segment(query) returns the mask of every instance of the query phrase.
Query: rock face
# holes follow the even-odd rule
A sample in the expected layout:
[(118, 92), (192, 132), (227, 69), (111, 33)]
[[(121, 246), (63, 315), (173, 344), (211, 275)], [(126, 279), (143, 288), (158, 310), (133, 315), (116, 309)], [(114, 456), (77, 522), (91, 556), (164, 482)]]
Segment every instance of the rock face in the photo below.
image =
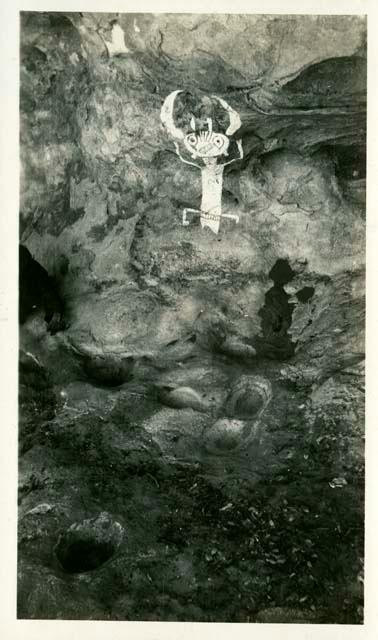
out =
[[(307, 16), (54, 13), (23, 12), (21, 23), (21, 182), (20, 241), (50, 275), (65, 318), (50, 334), (37, 308), (20, 331), (20, 444), (19, 617), (33, 618), (136, 619), (226, 621), (298, 621), (359, 622), (362, 616), (363, 494), (363, 416), (366, 79), (366, 22), (358, 16)], [(240, 220), (223, 219), (217, 236), (194, 220), (187, 228), (181, 224), (184, 207), (198, 209), (201, 197), (201, 172), (181, 162), (159, 119), (163, 99), (175, 89), (183, 90), (173, 113), (179, 127), (207, 116), (212, 93), (224, 99), (240, 114), (242, 126), (230, 143), (230, 156), (241, 138), (245, 157), (224, 169), (222, 209)], [(225, 127), (221, 112), (212, 111), (217, 128)], [(334, 559), (335, 535), (340, 553)], [(82, 550), (88, 561), (76, 561)]]
[[(221, 290), (228, 290), (227, 279), (254, 281), (254, 291), (246, 290), (244, 297), (260, 305), (265, 286), (261, 280), (278, 258), (307, 259), (309, 272), (328, 273), (360, 265), (363, 245), (363, 198), (366, 79), (366, 61), (363, 55), (364, 21), (354, 17), (317, 17), (281, 19), (264, 16), (135, 16), (135, 25), (128, 15), (119, 19), (128, 51), (111, 57), (108, 50), (114, 16), (103, 14), (24, 13), (22, 22), (21, 91), (21, 140), (22, 170), (21, 205), (22, 239), (35, 258), (57, 279), (71, 309), (71, 332), (91, 331), (101, 342), (135, 343), (137, 330), (131, 317), (121, 318), (121, 298), (126, 297), (148, 318), (153, 314), (158, 341), (163, 340), (168, 321), (155, 305), (156, 298), (175, 298), (197, 310), (206, 278), (222, 280)], [(185, 206), (197, 206), (201, 189), (199, 172), (180, 163), (159, 121), (161, 101), (173, 87), (188, 90), (192, 110), (206, 91), (224, 96), (241, 115), (245, 160), (225, 174), (224, 203), (226, 210), (240, 215), (240, 225), (224, 222), (224, 230), (217, 239), (195, 227), (181, 228), (179, 211)], [(178, 326), (185, 321), (177, 308), (170, 312)], [(85, 294), (90, 299), (89, 308), (74, 301)], [(96, 323), (97, 314), (104, 319), (99, 327)], [(98, 312), (90, 314), (95, 303)], [(316, 46), (311, 39), (316, 31)]]

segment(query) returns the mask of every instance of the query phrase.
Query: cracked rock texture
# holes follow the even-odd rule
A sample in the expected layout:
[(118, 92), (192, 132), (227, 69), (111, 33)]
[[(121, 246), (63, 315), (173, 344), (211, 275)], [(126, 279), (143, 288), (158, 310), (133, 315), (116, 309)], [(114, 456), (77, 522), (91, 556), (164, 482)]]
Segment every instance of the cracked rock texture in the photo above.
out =
[[(55, 280), (65, 304), (66, 329), (50, 336), (37, 309), (20, 330), (19, 617), (46, 618), (355, 623), (362, 621), (363, 498), (365, 186), (366, 170), (366, 21), (358, 16), (303, 16), (70, 13), (23, 13), (21, 20), (21, 241)], [(160, 121), (160, 109), (166, 94), (184, 88), (178, 107), (182, 124), (205, 96), (216, 93), (241, 114), (244, 158), (224, 170), (222, 210), (239, 216), (240, 222), (224, 219), (218, 236), (194, 223), (182, 227), (182, 208), (199, 206), (202, 190), (199, 170), (181, 163)]]

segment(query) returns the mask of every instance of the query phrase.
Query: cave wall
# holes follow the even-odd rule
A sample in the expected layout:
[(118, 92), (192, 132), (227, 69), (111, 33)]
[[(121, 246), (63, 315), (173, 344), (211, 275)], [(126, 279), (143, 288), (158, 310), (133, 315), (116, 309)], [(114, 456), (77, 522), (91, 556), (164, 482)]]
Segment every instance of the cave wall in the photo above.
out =
[[(250, 336), (260, 329), (257, 313), (271, 284), (267, 273), (278, 258), (287, 258), (291, 264), (306, 264), (306, 273), (328, 275), (364, 267), (364, 152), (365, 130), (366, 25), (363, 18), (351, 16), (252, 16), (223, 15), (46, 13), (24, 12), (21, 18), (21, 240), (57, 280), (70, 312), (70, 332), (75, 338), (131, 346), (164, 342), (173, 332), (185, 332), (205, 305), (215, 313), (227, 307), (230, 320)], [(241, 114), (245, 160), (229, 168), (224, 177), (223, 207), (240, 216), (240, 224), (225, 221), (218, 237), (202, 232), (199, 226), (181, 227), (181, 211), (184, 206), (198, 206), (201, 190), (199, 172), (180, 163), (160, 122), (160, 107), (167, 93), (182, 86), (196, 99), (211, 91), (223, 97)], [(115, 27), (121, 35), (121, 48), (117, 51)]]
[[(64, 330), (49, 332), (38, 308), (20, 328), (19, 424), (18, 616), (23, 618), (237, 622), (363, 623), (365, 173), (366, 99), (366, 21), (357, 16), (309, 16), (47, 13), (23, 13), (21, 17), (21, 183), (20, 240), (56, 280), (66, 308)], [(201, 203), (200, 171), (181, 163), (160, 121), (161, 104), (170, 91), (186, 89), (176, 103), (174, 118), (184, 127), (209, 94), (221, 96), (241, 115), (244, 158), (224, 170), (222, 210), (240, 217), (239, 223), (224, 218), (217, 235), (195, 223), (182, 227), (182, 209)]]

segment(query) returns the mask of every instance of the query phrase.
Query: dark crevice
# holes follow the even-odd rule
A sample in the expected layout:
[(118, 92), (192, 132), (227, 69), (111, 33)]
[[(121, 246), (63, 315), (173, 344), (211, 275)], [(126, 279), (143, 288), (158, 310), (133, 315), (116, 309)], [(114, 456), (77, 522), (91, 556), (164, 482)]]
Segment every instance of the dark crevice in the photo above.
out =
[(295, 349), (295, 344), (288, 333), (292, 320), (292, 316), (295, 304), (289, 302), (290, 296), (284, 289), (284, 285), (291, 281), (294, 277), (295, 273), (291, 268), (287, 260), (278, 259), (269, 273), (269, 277), (273, 280), (274, 284), (265, 295), (265, 302), (263, 307), (259, 310), (258, 314), (261, 318), (261, 326), (262, 336), (256, 336), (255, 343), (258, 355), (271, 359), (285, 360), (294, 355)]
[(114, 545), (108, 542), (102, 542), (88, 539), (78, 540), (73, 541), (68, 546), (61, 544), (57, 549), (57, 557), (64, 570), (70, 573), (79, 573), (93, 570), (100, 566), (110, 558), (114, 553)]
[(295, 277), (295, 272), (292, 270), (288, 261), (284, 259), (278, 259), (274, 265), (269, 273), (269, 278), (273, 281), (275, 285), (282, 285), (287, 284)]
[(296, 293), (296, 296), (299, 302), (304, 303), (308, 302), (313, 296), (315, 291), (314, 287), (308, 286), (306, 286)]
[(352, 181), (366, 178), (366, 151), (365, 147), (358, 145), (338, 145), (328, 145), (324, 148), (333, 160), (335, 167), (335, 175), (339, 181)]
[(43, 310), (45, 314), (45, 321), (47, 324), (47, 329), (52, 335), (66, 327), (63, 317), (65, 309), (63, 300), (59, 292), (58, 284), (54, 278), (50, 276), (44, 267), (37, 262), (32, 256), (28, 249), (23, 245), (19, 245), (19, 318), (20, 324), (24, 324), (29, 316), (36, 310)]

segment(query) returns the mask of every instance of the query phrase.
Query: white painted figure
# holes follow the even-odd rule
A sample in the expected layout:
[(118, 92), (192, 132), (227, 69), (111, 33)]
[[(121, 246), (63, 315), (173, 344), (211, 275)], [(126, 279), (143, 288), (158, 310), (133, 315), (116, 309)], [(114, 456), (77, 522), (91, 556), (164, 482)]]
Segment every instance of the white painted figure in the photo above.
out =
[[(173, 119), (173, 110), (175, 98), (182, 90), (176, 90), (167, 96), (161, 110), (161, 120), (168, 132), (175, 140), (176, 153), (183, 162), (201, 169), (202, 185), (202, 197), (200, 210), (188, 208), (183, 209), (183, 226), (190, 225), (186, 214), (190, 212), (199, 214), (202, 228), (209, 227), (214, 233), (218, 233), (221, 218), (229, 218), (239, 222), (239, 217), (234, 214), (222, 214), (221, 202), (222, 198), (223, 170), (225, 166), (243, 158), (242, 140), (237, 140), (237, 145), (239, 152), (239, 157), (222, 164), (218, 164), (218, 157), (222, 155), (228, 156), (229, 136), (233, 135), (241, 126), (241, 121), (238, 113), (234, 110), (222, 99), (216, 96), (211, 96), (217, 100), (228, 113), (230, 122), (225, 134), (214, 132), (211, 118), (207, 118), (207, 124), (208, 130), (197, 133), (194, 117), (190, 123), (193, 132), (186, 134), (176, 126)], [(181, 141), (194, 159), (198, 158), (202, 159), (204, 164), (200, 165), (186, 160), (181, 156), (177, 140)]]
[(111, 57), (122, 54), (130, 53), (130, 50), (126, 47), (125, 40), (125, 35), (123, 30), (121, 26), (115, 21), (112, 28), (111, 35), (112, 41), (104, 41), (108, 51), (109, 57)]

